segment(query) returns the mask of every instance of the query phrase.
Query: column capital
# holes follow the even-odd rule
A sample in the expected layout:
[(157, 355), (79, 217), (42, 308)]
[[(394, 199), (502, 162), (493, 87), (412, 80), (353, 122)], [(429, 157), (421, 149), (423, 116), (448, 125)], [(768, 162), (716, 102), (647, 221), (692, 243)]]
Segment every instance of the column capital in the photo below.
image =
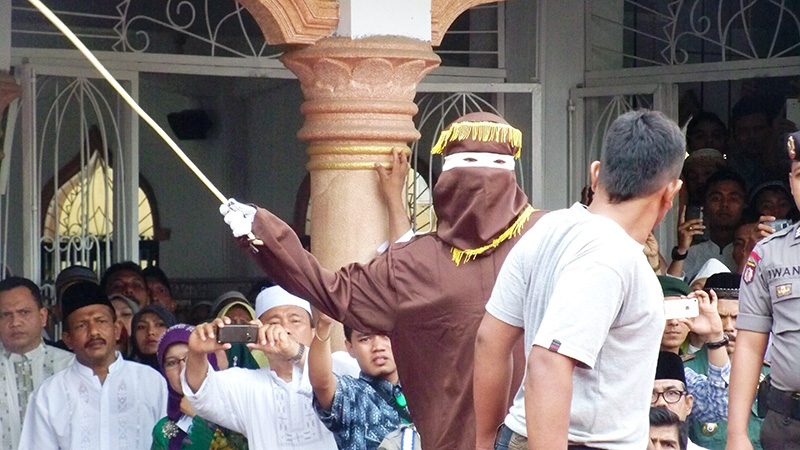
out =
[(440, 58), (433, 52), (429, 43), (402, 37), (379, 36), (359, 39), (339, 38), (326, 38), (309, 47), (288, 52), (280, 59), (300, 80), (305, 99), (301, 109), (305, 117), (304, 125), (298, 133), (299, 138), (310, 143), (308, 170), (341, 169), (373, 169), (375, 161), (387, 161), (392, 148), (408, 151), (408, 143), (420, 138), (412, 119), (418, 110), (413, 101), (419, 81), (440, 63)]

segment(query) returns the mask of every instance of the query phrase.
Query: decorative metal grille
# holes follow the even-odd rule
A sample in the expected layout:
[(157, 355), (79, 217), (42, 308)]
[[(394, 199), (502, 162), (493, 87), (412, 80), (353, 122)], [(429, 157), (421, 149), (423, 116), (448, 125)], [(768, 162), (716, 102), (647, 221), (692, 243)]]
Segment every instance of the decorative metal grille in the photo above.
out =
[[(230, 57), (276, 58), (282, 54), (282, 46), (268, 46), (260, 29), (250, 13), (234, 0), (124, 0), (117, 2), (78, 2), (66, 0), (50, 0), (49, 4), (92, 50), (103, 51)], [(503, 5), (489, 4), (477, 6), (465, 12), (454, 21), (437, 52), (442, 58), (444, 66), (503, 68)], [(70, 48), (68, 42), (39, 13), (24, 0), (12, 0), (12, 45), (16, 48)]]
[(800, 55), (800, 2), (786, 0), (591, 0), (587, 14), (589, 53), (589, 70), (617, 69), (632, 67), (693, 64), (701, 63), (767, 59)]

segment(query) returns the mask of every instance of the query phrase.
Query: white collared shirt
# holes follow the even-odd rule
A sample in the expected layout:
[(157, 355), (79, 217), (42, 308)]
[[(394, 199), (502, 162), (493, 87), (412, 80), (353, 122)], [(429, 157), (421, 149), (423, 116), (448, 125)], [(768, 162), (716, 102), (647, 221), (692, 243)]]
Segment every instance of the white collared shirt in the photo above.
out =
[[(207, 375), (197, 392), (193, 392), (186, 381), (185, 368), (181, 375), (183, 393), (198, 415), (217, 424), (241, 433), (247, 436), (251, 450), (336, 450), (337, 446), (331, 432), (327, 430), (315, 413), (312, 406), (313, 391), (308, 376), (308, 365), (306, 360), (305, 367), (294, 366), (292, 380), (288, 382), (280, 378), (274, 371), (267, 367), (256, 370), (233, 368), (216, 372), (209, 366)], [(334, 366), (334, 372), (339, 373), (338, 369)]]
[(117, 358), (109, 367), (107, 376), (102, 384), (92, 369), (77, 362), (46, 380), (34, 392), (30, 399), (20, 441), (20, 449), (35, 449), (128, 450), (149, 448), (152, 441), (152, 430), (157, 421), (166, 415), (167, 395), (166, 381), (161, 374), (148, 366), (124, 360), (118, 352)]
[(23, 355), (12, 353), (0, 346), (0, 448), (7, 449), (13, 449), (17, 448), (22, 427), (25, 410), (20, 403), (17, 380), (18, 376), (15, 363), (19, 363), (27, 359), (30, 363), (33, 389), (41, 385), (45, 379), (69, 366), (74, 360), (74, 354), (55, 347), (49, 346), (41, 342), (39, 346)]

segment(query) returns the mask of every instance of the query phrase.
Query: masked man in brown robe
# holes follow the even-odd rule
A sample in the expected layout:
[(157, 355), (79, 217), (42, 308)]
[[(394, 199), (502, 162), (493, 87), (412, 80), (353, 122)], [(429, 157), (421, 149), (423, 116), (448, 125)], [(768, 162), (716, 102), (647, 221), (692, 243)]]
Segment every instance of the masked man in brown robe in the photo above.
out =
[(253, 257), (269, 277), (293, 294), (306, 299), (323, 312), (353, 329), (386, 334), (392, 340), (398, 371), (413, 419), (422, 438), (422, 448), (429, 450), (473, 449), (475, 445), (475, 424), (472, 386), (475, 337), (498, 272), (511, 248), (542, 214), (531, 207), (525, 194), (516, 182), (514, 166), (521, 147), (521, 132), (507, 124), (501, 117), (486, 113), (472, 113), (460, 118), (443, 131), (432, 152), (444, 155), (443, 170), (433, 190), (434, 207), (438, 218), (436, 233), (415, 236), (411, 241), (391, 245), (387, 251), (365, 264), (354, 263), (334, 272), (322, 268), (314, 256), (304, 250), (296, 235), (288, 225), (268, 211), (231, 200), (220, 208), (235, 237), (243, 238), (251, 232), (260, 242)]

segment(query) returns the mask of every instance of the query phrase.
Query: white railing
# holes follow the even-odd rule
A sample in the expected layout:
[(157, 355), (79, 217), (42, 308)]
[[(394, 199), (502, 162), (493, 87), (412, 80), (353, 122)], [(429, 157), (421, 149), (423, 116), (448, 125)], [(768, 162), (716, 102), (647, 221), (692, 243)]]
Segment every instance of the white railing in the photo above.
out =
[(602, 70), (632, 67), (680, 65), (703, 63), (769, 59), (800, 55), (800, 2), (788, 0), (587, 0), (587, 37), (589, 61), (588, 70)]
[[(66, 3), (70, 8), (55, 11), (92, 50), (125, 53), (140, 53), (222, 57), (275, 59), (282, 54), (282, 47), (268, 45), (251, 14), (240, 4), (232, 0), (163, 0), (163, 8), (147, 8), (138, 0), (123, 0), (115, 5), (94, 5), (98, 11), (87, 12), (83, 2)], [(500, 3), (475, 6), (464, 13), (447, 33), (443, 45), (436, 50), (445, 65), (464, 67), (501, 68), (505, 67), (504, 30), (504, 6)], [(14, 0), (12, 8), (12, 35), (16, 48), (63, 48), (67, 41), (35, 9), (22, 0)]]

